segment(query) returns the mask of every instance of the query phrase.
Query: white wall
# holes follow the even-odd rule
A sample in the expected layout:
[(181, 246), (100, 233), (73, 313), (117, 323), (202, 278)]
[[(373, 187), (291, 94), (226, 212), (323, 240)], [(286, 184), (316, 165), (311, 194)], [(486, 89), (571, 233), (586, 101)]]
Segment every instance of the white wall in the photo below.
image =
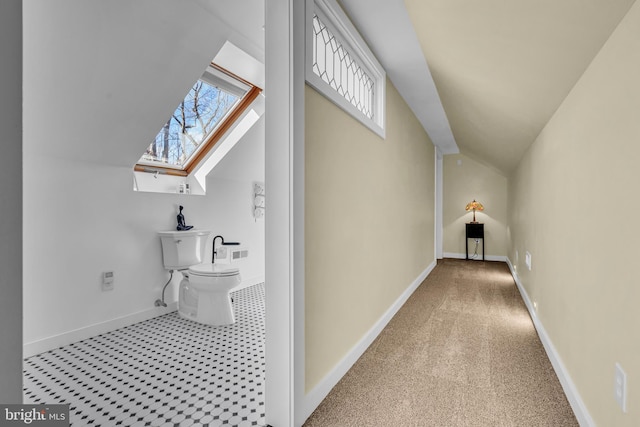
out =
[[(103, 2), (33, 0), (24, 3), (24, 334), (25, 344), (138, 313), (145, 317), (163, 312), (152, 307), (169, 275), (162, 267), (161, 247), (156, 231), (175, 228), (178, 204), (183, 204), (187, 223), (250, 246), (252, 262), (242, 268), (243, 278), (252, 279), (264, 274), (264, 223), (252, 220), (252, 182), (264, 180), (264, 124), (258, 121), (208, 179), (208, 195), (200, 196), (133, 192), (131, 167), (232, 31), (203, 6), (206, 1), (176, 2), (171, 1)], [(115, 290), (101, 292), (101, 273), (108, 270), (115, 272)]]
[(266, 144), (265, 161), (267, 192), (266, 235), (265, 306), (266, 335), (265, 376), (265, 421), (267, 425), (282, 426), (302, 425), (304, 400), (304, 259), (305, 255), (304, 246), (304, 88), (304, 2), (293, 0), (269, 0), (265, 15), (265, 44), (269, 59), (266, 63), (265, 77), (267, 89), (265, 123)]
[[(215, 219), (210, 228), (218, 234), (223, 235), (226, 241), (239, 241), (249, 252), (249, 258), (238, 261), (244, 285), (251, 285), (264, 281), (265, 263), (265, 224), (264, 219), (254, 219), (253, 214), (254, 189), (253, 182), (264, 182), (265, 171), (264, 162), (265, 157), (264, 130), (264, 118), (261, 118), (245, 136), (212, 171), (207, 180), (207, 202), (211, 207), (211, 211)], [(266, 210), (269, 202), (269, 191), (268, 186), (265, 190)]]
[(0, 56), (4, 59), (0, 72), (0, 142), (3, 151), (0, 157), (0, 210), (1, 214), (0, 227), (0, 272), (0, 288), (2, 292), (0, 299), (0, 383), (0, 402), (4, 404), (15, 403), (22, 403), (22, 358), (21, 343), (22, 295), (21, 291), (22, 279), (22, 253), (21, 249), (22, 219), (22, 188), (21, 184), (22, 144), (22, 119), (21, 114), (22, 92), (22, 56), (21, 52), (22, 30), (21, 0), (13, 0), (0, 2)]

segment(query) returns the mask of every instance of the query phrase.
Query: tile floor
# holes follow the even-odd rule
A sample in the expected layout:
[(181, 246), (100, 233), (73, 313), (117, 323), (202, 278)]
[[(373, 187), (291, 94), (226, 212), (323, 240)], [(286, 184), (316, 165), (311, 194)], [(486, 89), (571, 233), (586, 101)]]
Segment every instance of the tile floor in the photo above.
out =
[(28, 358), (24, 362), (24, 402), (38, 404), (70, 403), (71, 425), (75, 427), (98, 426), (170, 426), (174, 427), (219, 426), (264, 426), (264, 285), (260, 284), (233, 293), (236, 324), (228, 326), (213, 327), (196, 323), (182, 318), (175, 312)]

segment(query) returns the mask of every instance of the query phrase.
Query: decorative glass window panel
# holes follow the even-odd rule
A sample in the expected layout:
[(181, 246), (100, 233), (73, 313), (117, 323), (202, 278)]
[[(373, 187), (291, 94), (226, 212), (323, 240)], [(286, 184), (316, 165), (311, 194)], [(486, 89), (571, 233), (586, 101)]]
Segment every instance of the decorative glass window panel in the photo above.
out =
[(306, 0), (306, 19), (305, 34), (306, 42), (305, 75), (307, 83), (346, 112), (383, 138), (385, 137), (385, 109), (386, 73), (344, 12), (335, 0)]
[(368, 118), (372, 119), (374, 115), (374, 81), (346, 50), (334, 35), (320, 19), (316, 13), (313, 17), (313, 72), (334, 89)]

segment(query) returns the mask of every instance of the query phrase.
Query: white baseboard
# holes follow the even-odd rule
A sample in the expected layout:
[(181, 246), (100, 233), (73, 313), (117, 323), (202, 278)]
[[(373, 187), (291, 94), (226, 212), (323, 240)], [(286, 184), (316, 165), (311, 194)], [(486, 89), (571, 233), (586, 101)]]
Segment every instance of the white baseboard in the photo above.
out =
[[(107, 321), (91, 325), (50, 337), (23, 344), (23, 357), (28, 357), (66, 345), (99, 335), (108, 332), (140, 322), (177, 310), (177, 302), (168, 303), (168, 307), (154, 307), (146, 310)], [(243, 281), (234, 291), (237, 291), (264, 282), (264, 276), (258, 276)]]
[[(168, 307), (154, 307), (146, 310), (107, 321), (91, 325), (50, 337), (23, 344), (23, 357), (29, 357), (38, 354), (105, 333), (159, 316), (177, 310), (177, 302), (168, 303)], [(241, 281), (240, 285), (233, 290), (237, 291), (264, 282), (264, 276), (260, 276)]]
[[(447, 252), (443, 253), (443, 258), (465, 259), (466, 255), (463, 253), (452, 253)], [(507, 262), (507, 257), (505, 256), (490, 255), (486, 255), (485, 258), (486, 261), (494, 261)], [(477, 257), (479, 258), (473, 259), (476, 261), (482, 261), (482, 256)]]
[(135, 313), (99, 323), (98, 323), (53, 336), (23, 344), (23, 357), (29, 357), (38, 354), (89, 338), (146, 320), (177, 310), (177, 302), (169, 303), (167, 307), (155, 307)]
[(303, 421), (309, 417), (331, 390), (359, 358), (371, 344), (389, 322), (406, 301), (436, 266), (436, 261), (434, 260), (411, 284), (389, 308), (384, 314), (349, 352), (311, 391), (304, 396), (303, 403)]
[(591, 417), (584, 402), (581, 397), (553, 344), (542, 323), (538, 318), (532, 303), (522, 283), (509, 258), (507, 256), (506, 261), (519, 291), (531, 316), (534, 326), (558, 378), (563, 388), (564, 392), (581, 427), (596, 427), (595, 423)]

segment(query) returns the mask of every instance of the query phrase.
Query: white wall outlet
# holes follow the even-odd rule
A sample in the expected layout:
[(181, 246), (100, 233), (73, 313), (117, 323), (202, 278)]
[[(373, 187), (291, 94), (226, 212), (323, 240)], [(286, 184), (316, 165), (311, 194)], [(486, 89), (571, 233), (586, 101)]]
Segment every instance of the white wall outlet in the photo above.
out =
[(517, 249), (516, 248), (515, 255), (515, 261), (516, 267), (519, 261), (519, 253)]
[(102, 291), (110, 291), (114, 289), (114, 273), (111, 271), (107, 271), (109, 272), (104, 272), (102, 278)]
[(254, 198), (254, 206), (257, 207), (265, 207), (265, 196), (263, 195), (256, 195)]
[(626, 402), (626, 392), (627, 388), (626, 379), (626, 374), (620, 365), (617, 362), (615, 365), (614, 388), (614, 396), (616, 401), (619, 405), (623, 412), (627, 413)]
[(530, 272), (532, 268), (532, 258), (531, 254), (527, 251), (525, 255), (525, 262), (527, 267)]

